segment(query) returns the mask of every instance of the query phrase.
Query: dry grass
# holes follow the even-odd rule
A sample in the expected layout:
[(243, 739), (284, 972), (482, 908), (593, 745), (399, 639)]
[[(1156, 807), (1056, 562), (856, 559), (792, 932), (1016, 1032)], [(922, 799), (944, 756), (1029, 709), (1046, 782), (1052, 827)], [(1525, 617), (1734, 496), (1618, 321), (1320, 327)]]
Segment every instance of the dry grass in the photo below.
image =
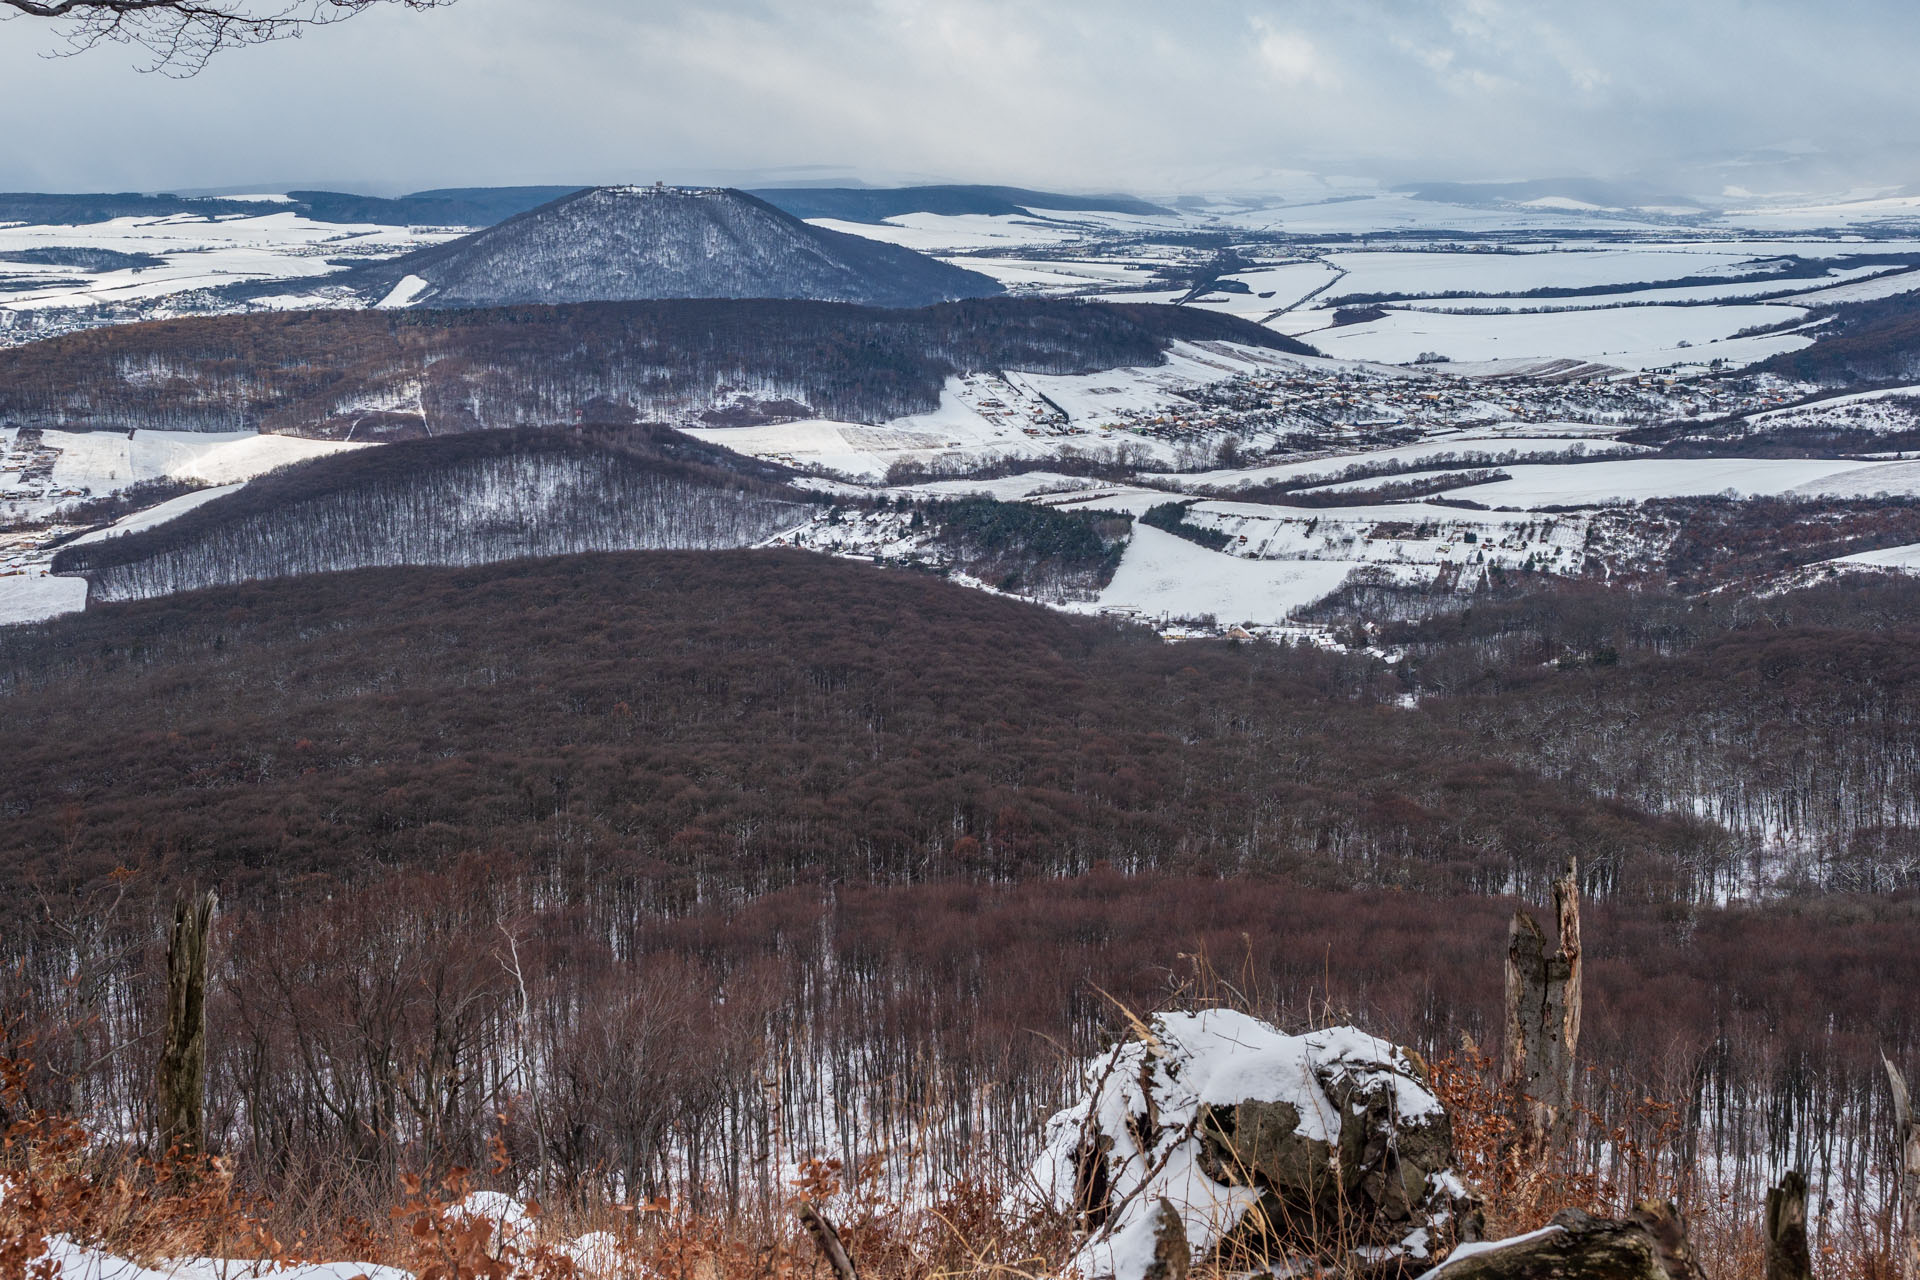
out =
[[(826, 1280), (830, 1273), (798, 1226), (793, 1211), (804, 1201), (827, 1206), (865, 1280), (1032, 1280), (1060, 1274), (1078, 1242), (1065, 1214), (1012, 1219), (1004, 1211), (1004, 1176), (959, 1177), (938, 1200), (904, 1205), (878, 1177), (879, 1160), (853, 1171), (830, 1159), (804, 1162), (784, 1201), (728, 1214), (697, 1212), (665, 1199), (636, 1204), (592, 1200), (546, 1213), (530, 1202), (524, 1225), (448, 1213), (477, 1182), (471, 1170), (401, 1178), (395, 1203), (368, 1217), (345, 1216), (317, 1229), (310, 1214), (244, 1198), (219, 1159), (155, 1161), (94, 1137), (72, 1120), (20, 1108), (24, 1064), (0, 1059), (0, 1280), (53, 1280), (48, 1265), (33, 1266), (47, 1235), (56, 1233), (146, 1265), (195, 1256), (293, 1261), (346, 1259), (395, 1267), (427, 1280), (579, 1280), (646, 1276), (661, 1280)], [(1531, 1152), (1517, 1145), (1491, 1060), (1470, 1046), (1429, 1066), (1431, 1082), (1453, 1117), (1457, 1168), (1485, 1197), (1487, 1236), (1495, 1238), (1535, 1229), (1565, 1207), (1616, 1216), (1642, 1195), (1669, 1196), (1688, 1214), (1694, 1249), (1710, 1277), (1749, 1277), (1763, 1272), (1759, 1203), (1745, 1203), (1684, 1169), (1675, 1146), (1681, 1127), (1670, 1106), (1640, 1098), (1631, 1123), (1605, 1135), (1610, 1166), (1605, 1172), (1582, 1157), (1591, 1141)], [(1859, 1215), (1855, 1227), (1833, 1232), (1817, 1260), (1817, 1273), (1831, 1280), (1894, 1280), (1899, 1274), (1883, 1218)], [(514, 1180), (502, 1147), (483, 1180), (509, 1186)], [(1226, 1265), (1196, 1268), (1201, 1277), (1226, 1275)]]

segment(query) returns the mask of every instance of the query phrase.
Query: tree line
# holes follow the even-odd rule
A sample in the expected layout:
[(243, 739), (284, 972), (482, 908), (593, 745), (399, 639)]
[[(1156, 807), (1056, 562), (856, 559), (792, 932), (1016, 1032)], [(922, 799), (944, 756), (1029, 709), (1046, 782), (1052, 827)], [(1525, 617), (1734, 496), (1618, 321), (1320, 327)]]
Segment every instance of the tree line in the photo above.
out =
[(1160, 363), (1171, 340), (1226, 340), (1287, 351), (1306, 351), (1295, 341), (1234, 317), (1183, 308), (995, 297), (904, 311), (805, 301), (679, 300), (459, 310), (265, 313), (193, 318), (96, 329), (0, 350), (0, 422), (78, 429), (260, 430), (337, 437), (371, 426), (390, 436), (592, 420), (684, 420), (746, 400), (797, 403), (818, 416), (871, 423), (935, 409), (947, 377), (996, 369), (1065, 374)]

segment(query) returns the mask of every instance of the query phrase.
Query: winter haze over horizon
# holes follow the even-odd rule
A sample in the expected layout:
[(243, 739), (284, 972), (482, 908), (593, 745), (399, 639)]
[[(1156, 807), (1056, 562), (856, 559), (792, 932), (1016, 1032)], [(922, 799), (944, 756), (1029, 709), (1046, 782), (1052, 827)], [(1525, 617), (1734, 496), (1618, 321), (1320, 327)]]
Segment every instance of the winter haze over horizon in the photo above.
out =
[(452, 9), (413, 13), (381, 6), (354, 21), (213, 63), (191, 79), (128, 74), (142, 52), (112, 45), (67, 58), (46, 22), (0, 24), (0, 74), (15, 101), (61, 105), (0, 143), (0, 190), (161, 190), (316, 184), (387, 193), (432, 186), (651, 180), (767, 184), (826, 180), (1004, 182), (1057, 190), (1123, 189), (1156, 196), (1297, 188), (1302, 173), (1387, 182), (1592, 176), (1702, 199), (1898, 190), (1916, 180), (1915, 145), (1904, 127), (1920, 103), (1920, 31), (1887, 1), (1836, 7), (1716, 0), (1680, 7), (1637, 0), (1579, 8), (1498, 0), (1302, 2), (1215, 0), (1180, 6), (1124, 0), (1023, 5), (1001, 0), (863, 0), (826, 6), (789, 0), (730, 0), (694, 6), (639, 0), (463, 0)]

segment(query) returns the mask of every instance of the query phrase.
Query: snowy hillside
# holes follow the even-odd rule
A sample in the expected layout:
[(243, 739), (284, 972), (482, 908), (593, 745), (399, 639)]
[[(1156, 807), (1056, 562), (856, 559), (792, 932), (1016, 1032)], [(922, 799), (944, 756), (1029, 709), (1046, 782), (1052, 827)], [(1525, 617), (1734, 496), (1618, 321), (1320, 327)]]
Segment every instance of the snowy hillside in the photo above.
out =
[(740, 191), (692, 191), (658, 186), (597, 188), (571, 195), (456, 241), (402, 257), (362, 274), (362, 286), (382, 305), (447, 307), (668, 298), (808, 298), (889, 306), (912, 306), (1001, 292), (993, 280), (894, 246), (810, 226)]

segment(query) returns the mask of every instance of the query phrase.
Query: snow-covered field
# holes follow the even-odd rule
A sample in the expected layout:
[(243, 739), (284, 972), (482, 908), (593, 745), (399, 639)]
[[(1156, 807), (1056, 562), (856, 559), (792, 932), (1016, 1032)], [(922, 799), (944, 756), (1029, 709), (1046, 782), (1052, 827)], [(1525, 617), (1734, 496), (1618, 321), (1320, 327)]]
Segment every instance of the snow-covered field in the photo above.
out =
[[(1372, 489), (1381, 479), (1354, 479), (1356, 468), (1406, 473), (1499, 468), (1508, 478), (1449, 492), (1500, 510), (1474, 511), (1428, 502), (1303, 508), (1203, 499), (1188, 517), (1233, 539), (1221, 552), (1139, 525), (1112, 584), (1091, 607), (1174, 623), (1203, 616), (1272, 628), (1362, 570), (1409, 583), (1470, 582), (1494, 567), (1580, 572), (1591, 507), (1685, 496), (1920, 494), (1920, 464), (1899, 459), (1662, 459), (1612, 437), (1648, 422), (1745, 414), (1758, 430), (1818, 422), (1891, 429), (1913, 425), (1900, 388), (1769, 411), (1814, 389), (1784, 378), (1726, 393), (1718, 371), (1807, 346), (1819, 332), (1809, 307), (1920, 290), (1920, 267), (1860, 255), (1920, 254), (1920, 201), (1885, 199), (1756, 205), (1737, 214), (1605, 209), (1553, 197), (1518, 206), (1449, 204), (1359, 183), (1288, 175), (1260, 196), (1183, 203), (1179, 214), (1149, 216), (1035, 209), (1009, 216), (908, 214), (877, 224), (824, 221), (816, 225), (939, 254), (1025, 294), (1173, 304), (1189, 290), (1138, 288), (1224, 268), (1203, 233), (1246, 235), (1227, 283), (1187, 304), (1301, 336), (1326, 356), (1306, 359), (1229, 343), (1177, 343), (1164, 364), (1073, 376), (999, 370), (949, 378), (937, 409), (878, 424), (817, 420), (690, 432), (709, 443), (818, 472), (810, 483), (846, 497), (875, 493), (921, 498), (977, 493), (1066, 509), (1141, 513), (1168, 500), (1277, 482), (1317, 484), (1324, 495)], [(177, 294), (235, 280), (285, 280), (267, 306), (325, 303), (328, 260), (395, 254), (455, 233), (314, 223), (265, 201), (256, 217), (127, 219), (80, 227), (0, 227), (0, 272), (16, 289), (0, 295), (0, 328), (49, 309), (144, 298), (154, 315), (195, 304)], [(0, 431), (0, 527), (29, 528), (79, 501), (166, 476), (216, 485), (136, 515), (91, 539), (167, 520), (273, 467), (359, 445), (242, 433)], [(81, 607), (85, 584), (42, 576), (49, 553), (17, 539), (0, 550), (0, 622)], [(155, 254), (160, 266), (98, 271), (4, 262), (8, 250), (64, 247)], [(952, 475), (998, 461), (1040, 467), (1025, 474), (883, 487), (896, 463)], [(855, 555), (886, 551), (878, 529), (813, 529), (804, 544)], [(1364, 294), (1406, 295), (1380, 319), (1336, 326), (1333, 299)], [(1824, 275), (1781, 278), (1793, 257), (1821, 264)], [(1573, 297), (1511, 297), (1539, 288), (1596, 290)], [(1073, 457), (1098, 463), (1099, 480), (1071, 474)], [(1679, 378), (1621, 376), (1675, 367)]]
[(0, 524), (44, 518), (80, 499), (107, 495), (143, 481), (167, 478), (219, 485), (233, 484), (287, 464), (365, 445), (250, 432), (205, 433), (142, 430), (93, 432), (44, 431), (31, 452), (21, 445), (21, 433), (15, 428), (0, 428)]
[(49, 576), (40, 565), (9, 571), (0, 569), (0, 626), (39, 621), (84, 609), (88, 592), (88, 583), (81, 578)]
[(966, 215), (915, 214), (904, 215), (878, 223), (853, 222), (834, 219), (811, 219), (811, 224), (826, 229), (885, 242), (926, 253), (948, 253), (990, 248), (1055, 245), (1084, 241), (1091, 238), (1085, 228), (1032, 216), (970, 214)]
[(1754, 255), (1743, 251), (1672, 244), (1608, 248), (1559, 248), (1532, 252), (1427, 250), (1343, 252), (1328, 254), (1325, 261), (1346, 274), (1334, 291), (1339, 294), (1401, 293), (1419, 295), (1454, 293), (1497, 294), (1544, 288), (1582, 288), (1658, 282), (1692, 276), (1745, 274)]
[(900, 418), (878, 426), (818, 419), (744, 428), (691, 428), (689, 435), (752, 456), (828, 470), (853, 479), (881, 479), (893, 464), (1055, 456), (1066, 447), (1084, 450), (1108, 449), (1120, 444), (1171, 463), (1177, 450), (1165, 442), (1140, 437), (1127, 429), (1139, 419), (1151, 417), (1178, 400), (1182, 392), (1253, 372), (1285, 367), (1291, 358), (1264, 349), (1223, 343), (1203, 345), (1177, 342), (1163, 364), (1080, 375), (1010, 373), (948, 378), (938, 410)]
[(102, 529), (95, 530), (72, 540), (69, 545), (84, 545), (127, 534), (140, 532), (167, 522), (208, 502), (237, 491), (242, 485), (237, 483), (200, 489), (180, 496), (128, 516)]
[(1860, 289), (1875, 291), (1863, 296), (1886, 296), (1920, 287), (1920, 273), (1887, 267), (1853, 267), (1812, 279), (1756, 279), (1727, 284), (1645, 288), (1563, 297), (1520, 297), (1494, 296), (1433, 299), (1417, 304), (1422, 311), (1498, 312), (1534, 312), (1601, 309), (1638, 306), (1735, 302), (1760, 298), (1797, 305), (1825, 300), (1842, 300), (1849, 290)]
[[(1470, 467), (1503, 466), (1516, 459), (1546, 456), (1602, 457), (1643, 452), (1646, 446), (1618, 443), (1588, 432), (1558, 436), (1518, 436), (1485, 431), (1452, 432), (1415, 444), (1292, 462), (1198, 472), (1145, 474), (1142, 480), (1184, 490), (1219, 489), (1223, 490), (1282, 482), (1332, 480), (1351, 470), (1401, 466), (1413, 470), (1453, 466)], [(1386, 481), (1380, 478), (1354, 482), (1357, 487), (1369, 487)]]
[(1771, 422), (1823, 417), (1835, 413), (1848, 413), (1861, 407), (1890, 399), (1920, 399), (1920, 385), (1904, 385), (1826, 398), (1810, 404), (1790, 406), (1746, 415), (1749, 422)]
[[(1920, 462), (1893, 461), (1864, 463), (1850, 459), (1665, 458), (1604, 461), (1573, 465), (1518, 465), (1501, 467), (1510, 479), (1452, 489), (1447, 496), (1463, 498), (1495, 507), (1527, 509), (1637, 502), (1668, 498), (1727, 496), (1745, 498), (1762, 496), (1837, 497), (1912, 496), (1920, 493)], [(1328, 492), (1373, 483), (1327, 486)]]
[[(121, 218), (95, 224), (0, 226), (0, 274), (10, 278), (44, 278), (44, 284), (0, 294), (0, 322), (5, 313), (151, 300), (192, 290), (255, 280), (306, 282), (339, 271), (328, 258), (386, 256), (452, 238), (460, 232), (314, 222), (290, 211), (211, 219), (189, 216)], [(81, 248), (153, 255), (164, 260), (160, 265), (99, 271), (7, 262), (8, 251)]]
[(1115, 576), (1098, 600), (1100, 610), (1110, 613), (1124, 612), (1162, 623), (1211, 617), (1223, 625), (1270, 625), (1284, 622), (1294, 611), (1318, 601), (1338, 589), (1357, 566), (1347, 562), (1323, 560), (1251, 560), (1218, 553), (1158, 529), (1138, 524)]
[(1309, 340), (1326, 354), (1348, 359), (1407, 364), (1430, 352), (1458, 362), (1565, 357), (1632, 370), (1707, 363), (1717, 358), (1744, 365), (1778, 352), (1796, 350), (1811, 343), (1811, 336), (1790, 333), (1735, 339), (1740, 331), (1805, 319), (1804, 309), (1775, 305), (1732, 305), (1708, 307), (1656, 306), (1524, 314), (1458, 314), (1392, 309), (1383, 319), (1313, 332)]

